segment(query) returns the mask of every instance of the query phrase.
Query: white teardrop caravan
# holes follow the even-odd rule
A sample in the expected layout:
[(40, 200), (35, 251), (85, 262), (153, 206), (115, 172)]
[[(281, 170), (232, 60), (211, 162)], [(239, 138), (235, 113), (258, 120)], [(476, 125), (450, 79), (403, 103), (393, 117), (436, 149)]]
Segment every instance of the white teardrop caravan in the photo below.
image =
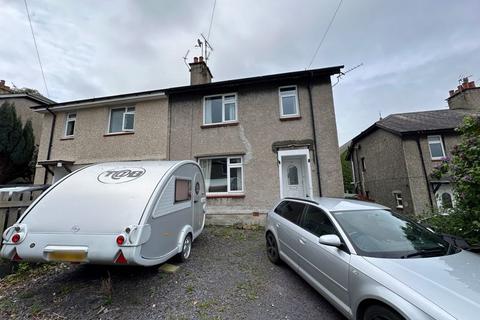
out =
[(72, 173), (56, 183), (41, 195), (25, 212), (15, 224), (4, 232), (1, 256), (13, 260), (38, 261), (61, 261), (100, 264), (125, 264), (149, 266), (159, 264), (178, 254), (181, 260), (189, 258), (192, 241), (199, 236), (203, 229), (205, 221), (206, 201), (205, 185), (202, 171), (195, 161), (130, 161), (98, 164), (82, 168)]

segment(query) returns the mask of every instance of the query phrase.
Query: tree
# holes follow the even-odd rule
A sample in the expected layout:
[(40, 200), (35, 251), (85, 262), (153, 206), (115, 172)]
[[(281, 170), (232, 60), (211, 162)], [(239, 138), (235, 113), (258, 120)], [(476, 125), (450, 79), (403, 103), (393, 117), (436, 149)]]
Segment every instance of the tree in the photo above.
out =
[(350, 161), (347, 160), (346, 157), (348, 150), (345, 150), (340, 156), (342, 169), (344, 188), (346, 193), (354, 193), (354, 187), (352, 183), (353, 181), (352, 169)]
[(472, 242), (480, 243), (480, 118), (476, 117), (467, 116), (460, 127), (456, 130), (461, 136), (460, 143), (453, 148), (451, 160), (447, 158), (443, 160), (441, 165), (434, 170), (432, 176), (438, 179), (444, 176), (450, 176), (452, 181), (455, 198), (455, 207), (451, 209), (449, 216), (434, 216), (433, 223), (439, 225), (443, 232), (459, 235)]
[(4, 184), (16, 178), (24, 178), (31, 179), (32, 171), (30, 164), (34, 154), (35, 146), (33, 130), (31, 121), (29, 119), (22, 127), (22, 121), (17, 115), (14, 103), (4, 102), (0, 107), (0, 184)]

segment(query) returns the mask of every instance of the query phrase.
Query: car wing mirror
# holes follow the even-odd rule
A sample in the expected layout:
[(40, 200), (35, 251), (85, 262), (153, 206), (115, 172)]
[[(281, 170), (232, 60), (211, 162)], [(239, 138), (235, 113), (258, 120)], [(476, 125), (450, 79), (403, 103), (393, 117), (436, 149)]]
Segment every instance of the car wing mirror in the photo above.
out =
[(336, 247), (341, 247), (342, 245), (340, 238), (337, 235), (333, 234), (326, 234), (328, 235), (323, 235), (319, 237), (319, 243), (324, 245)]

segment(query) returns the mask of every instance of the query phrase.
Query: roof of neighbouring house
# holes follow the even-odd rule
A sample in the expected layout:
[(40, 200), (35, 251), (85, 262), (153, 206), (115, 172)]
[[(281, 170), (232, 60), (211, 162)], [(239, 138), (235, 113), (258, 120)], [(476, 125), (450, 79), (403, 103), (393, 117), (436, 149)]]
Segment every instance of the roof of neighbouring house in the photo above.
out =
[[(352, 146), (371, 133), (378, 129), (381, 129), (400, 136), (409, 136), (430, 133), (453, 132), (462, 122), (465, 116), (470, 115), (480, 117), (480, 112), (463, 109), (441, 109), (443, 110), (438, 110), (415, 112), (392, 114), (376, 122), (368, 128), (352, 139), (351, 145)], [(350, 155), (350, 150), (347, 157), (348, 159)]]
[(37, 107), (44, 107), (45, 104), (49, 105), (51, 104), (55, 104), (56, 102), (39, 94), (21, 93), (8, 93), (4, 94), (0, 94), (0, 100), (9, 99), (13, 99), (22, 98), (30, 100), (37, 103), (43, 104)]
[[(70, 106), (90, 105), (108, 102), (114, 100), (148, 99), (160, 95), (166, 95), (191, 92), (205, 92), (209, 90), (213, 90), (236, 87), (246, 85), (258, 84), (271, 82), (272, 83), (283, 81), (292, 81), (312, 78), (315, 79), (326, 77), (339, 73), (343, 66), (334, 66), (331, 67), (275, 74), (237, 79), (202, 84), (177, 87), (130, 93), (86, 99), (62, 102), (48, 106), (53, 110), (57, 108), (62, 108)], [(45, 110), (45, 105), (33, 106), (31, 108), (35, 110)]]
[(390, 115), (376, 123), (379, 127), (395, 132), (404, 134), (405, 133), (424, 131), (429, 131), (454, 129), (460, 125), (466, 115), (476, 114), (475, 112), (464, 110), (456, 110), (447, 109), (443, 110), (439, 110), (394, 114)]

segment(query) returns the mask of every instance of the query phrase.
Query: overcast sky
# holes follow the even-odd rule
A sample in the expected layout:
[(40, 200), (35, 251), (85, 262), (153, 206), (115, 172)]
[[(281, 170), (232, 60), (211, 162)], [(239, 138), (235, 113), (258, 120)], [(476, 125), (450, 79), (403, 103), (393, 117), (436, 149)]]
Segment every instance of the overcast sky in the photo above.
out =
[[(392, 113), (444, 108), (448, 90), (456, 87), (459, 75), (473, 75), (472, 79), (480, 82), (480, 0), (464, 1), (422, 1), (344, 0), (331, 29), (311, 68), (345, 65), (345, 70), (362, 63), (361, 67), (347, 74), (333, 89), (340, 145), (346, 142), (379, 118), (379, 112), (384, 117)], [(51, 98), (56, 101), (63, 101), (169, 87), (188, 84), (189, 75), (181, 57), (191, 48), (190, 58), (200, 53), (193, 46), (200, 33), (207, 34), (214, 1), (92, 1), (27, 0)], [(217, 0), (210, 38), (214, 51), (209, 62), (215, 81), (300, 70), (306, 68), (340, 0), (305, 1)], [(19, 87), (32, 87), (46, 95), (34, 48), (23, 0), (0, 0), (0, 78)]]

